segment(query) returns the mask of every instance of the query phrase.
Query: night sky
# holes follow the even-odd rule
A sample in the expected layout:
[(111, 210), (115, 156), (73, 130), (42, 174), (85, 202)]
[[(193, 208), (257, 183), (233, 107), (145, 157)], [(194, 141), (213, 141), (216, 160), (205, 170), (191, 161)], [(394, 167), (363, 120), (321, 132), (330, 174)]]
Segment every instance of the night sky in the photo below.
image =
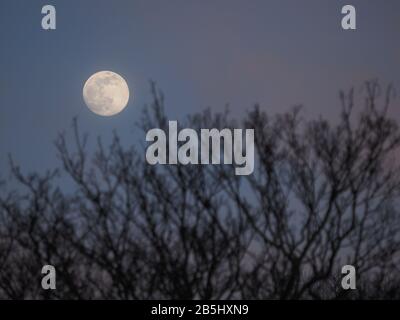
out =
[[(82, 131), (89, 133), (94, 144), (96, 135), (108, 138), (115, 129), (127, 143), (145, 143), (144, 135), (135, 133), (134, 126), (144, 105), (150, 102), (149, 80), (155, 80), (166, 97), (166, 110), (170, 120), (180, 120), (187, 114), (199, 111), (207, 107), (220, 112), (228, 103), (234, 115), (239, 118), (257, 102), (266, 110), (272, 113), (288, 110), (295, 104), (304, 104), (306, 114), (312, 116), (321, 114), (332, 119), (339, 113), (338, 91), (353, 86), (360, 87), (365, 80), (378, 77), (383, 84), (392, 83), (400, 90), (400, 0), (348, 0), (344, 1), (324, 0), (240, 0), (156, 0), (126, 1), (112, 0), (56, 1), (0, 0), (0, 178), (8, 177), (8, 152), (25, 171), (36, 170), (43, 172), (58, 165), (53, 142), (60, 131), (69, 130), (73, 116), (78, 116)], [(123, 112), (113, 117), (102, 117), (93, 113), (86, 107), (82, 98), (82, 86), (90, 75), (101, 70), (110, 70), (121, 74), (126, 80), (134, 97)], [(357, 31), (345, 31), (341, 29), (341, 6), (351, 4), (357, 8)], [(41, 7), (46, 4), (55, 5), (57, 12), (57, 30), (47, 32), (41, 28)], [(393, 116), (400, 118), (400, 111), (395, 109)]]

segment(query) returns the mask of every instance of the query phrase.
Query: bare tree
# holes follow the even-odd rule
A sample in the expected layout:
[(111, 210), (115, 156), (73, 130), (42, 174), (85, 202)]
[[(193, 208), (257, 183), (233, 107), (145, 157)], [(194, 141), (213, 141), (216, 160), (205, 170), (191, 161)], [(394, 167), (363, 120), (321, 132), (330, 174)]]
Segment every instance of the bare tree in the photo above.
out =
[[(0, 298), (16, 298), (197, 299), (289, 299), (398, 298), (400, 294), (399, 263), (399, 209), (400, 173), (396, 159), (400, 144), (400, 136), (397, 124), (387, 113), (394, 93), (390, 87), (384, 93), (376, 82), (368, 82), (365, 87), (365, 105), (361, 113), (354, 104), (353, 91), (341, 94), (342, 114), (336, 125), (322, 119), (305, 121), (300, 107), (272, 118), (256, 106), (240, 124), (231, 119), (228, 111), (217, 115), (209, 110), (189, 116), (182, 124), (197, 130), (201, 128), (235, 128), (239, 126), (255, 129), (256, 170), (251, 176), (236, 176), (231, 166), (170, 165), (152, 166), (146, 163), (142, 146), (126, 148), (116, 135), (108, 148), (99, 139), (96, 152), (92, 155), (87, 149), (87, 137), (79, 132), (76, 119), (73, 126), (74, 140), (71, 147), (63, 133), (57, 138), (56, 146), (62, 167), (43, 176), (36, 174), (25, 175), (11, 160), (12, 173), (21, 186), (12, 191), (3, 190), (0, 199)], [(139, 126), (144, 132), (155, 127), (166, 129), (168, 121), (165, 113), (163, 97), (152, 84), (153, 103), (145, 110)], [(45, 291), (40, 288), (41, 267), (48, 262), (57, 268), (57, 291)], [(358, 289), (351, 292), (342, 290), (340, 285), (341, 267), (346, 264), (354, 265), (357, 271)], [(75, 192), (69, 192), (58, 186), (58, 176), (71, 178)]]

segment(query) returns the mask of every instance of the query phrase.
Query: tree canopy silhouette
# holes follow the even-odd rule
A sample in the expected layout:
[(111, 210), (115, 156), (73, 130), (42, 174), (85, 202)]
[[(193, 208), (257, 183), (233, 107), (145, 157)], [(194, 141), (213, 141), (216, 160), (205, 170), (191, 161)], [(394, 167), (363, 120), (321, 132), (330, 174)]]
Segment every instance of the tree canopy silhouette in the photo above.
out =
[[(0, 200), (0, 298), (130, 299), (276, 299), (400, 298), (399, 258), (400, 242), (400, 216), (399, 207), (400, 173), (398, 163), (400, 136), (398, 125), (387, 113), (394, 93), (392, 89), (383, 90), (374, 80), (364, 86), (365, 105), (361, 108), (355, 105), (354, 90), (340, 94), (341, 116), (335, 123), (322, 118), (306, 121), (300, 108), (272, 117), (256, 105), (239, 123), (231, 118), (229, 112), (214, 113), (209, 110), (188, 116), (184, 126), (192, 128), (254, 128), (256, 161), (254, 174), (247, 176), (236, 176), (230, 165), (147, 165), (143, 147), (124, 147), (116, 133), (111, 144), (106, 147), (99, 139), (96, 153), (87, 152), (87, 137), (81, 134), (75, 120), (73, 127), (75, 140), (71, 142), (61, 133), (55, 144), (61, 163), (60, 168), (44, 175), (26, 174), (11, 160), (11, 171), (21, 186), (11, 191), (3, 184)], [(166, 128), (168, 120), (165, 112), (163, 95), (152, 84), (153, 102), (144, 112), (139, 125), (145, 132), (152, 128)], [(44, 291), (40, 285), (40, 270), (44, 264), (53, 264), (57, 271), (57, 291)], [(343, 291), (340, 285), (341, 267), (346, 264), (355, 265), (357, 272), (357, 291)], [(57, 183), (59, 174), (72, 179), (75, 191), (67, 192)]]

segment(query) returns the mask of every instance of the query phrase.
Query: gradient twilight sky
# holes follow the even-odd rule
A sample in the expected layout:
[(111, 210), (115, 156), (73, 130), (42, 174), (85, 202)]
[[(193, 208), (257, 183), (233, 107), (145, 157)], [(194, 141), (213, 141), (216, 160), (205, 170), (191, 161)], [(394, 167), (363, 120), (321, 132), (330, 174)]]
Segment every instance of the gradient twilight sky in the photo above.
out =
[[(339, 112), (338, 90), (361, 85), (366, 79), (379, 78), (384, 84), (392, 82), (400, 92), (400, 0), (197, 0), (81, 0), (50, 0), (46, 1), (26, 0), (0, 0), (0, 178), (7, 178), (7, 154), (11, 153), (24, 170), (44, 170), (58, 166), (53, 142), (59, 132), (70, 128), (72, 118), (78, 115), (81, 128), (93, 138), (99, 135), (108, 137), (115, 128), (123, 139), (132, 143), (144, 142), (144, 136), (135, 136), (132, 131), (145, 103), (150, 102), (149, 79), (155, 80), (166, 96), (166, 110), (171, 120), (179, 120), (187, 114), (209, 106), (215, 111), (221, 110), (228, 103), (235, 116), (239, 117), (256, 102), (271, 113), (288, 110), (293, 105), (304, 104), (306, 113), (313, 116), (320, 114), (332, 118)], [(123, 112), (113, 117), (101, 117), (89, 111), (84, 104), (82, 97), (82, 86), (90, 75), (101, 70), (110, 70), (121, 74), (127, 81), (134, 98)], [(341, 29), (341, 7), (346, 4), (353, 4), (357, 10), (357, 31), (345, 31)], [(55, 5), (57, 12), (57, 31), (45, 31), (41, 29), (41, 7), (46, 4)], [(395, 109), (394, 116), (400, 116), (400, 111)]]

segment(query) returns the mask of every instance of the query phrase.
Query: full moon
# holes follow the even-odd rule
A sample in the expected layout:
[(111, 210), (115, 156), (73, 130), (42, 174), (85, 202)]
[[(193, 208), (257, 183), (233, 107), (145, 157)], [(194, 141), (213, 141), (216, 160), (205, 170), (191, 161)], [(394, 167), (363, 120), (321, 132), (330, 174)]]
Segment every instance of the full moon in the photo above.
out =
[(119, 74), (109, 71), (101, 71), (92, 75), (85, 83), (83, 89), (83, 98), (88, 108), (95, 113), (102, 116), (112, 116), (122, 111), (127, 105), (129, 98), (129, 89), (125, 80)]

